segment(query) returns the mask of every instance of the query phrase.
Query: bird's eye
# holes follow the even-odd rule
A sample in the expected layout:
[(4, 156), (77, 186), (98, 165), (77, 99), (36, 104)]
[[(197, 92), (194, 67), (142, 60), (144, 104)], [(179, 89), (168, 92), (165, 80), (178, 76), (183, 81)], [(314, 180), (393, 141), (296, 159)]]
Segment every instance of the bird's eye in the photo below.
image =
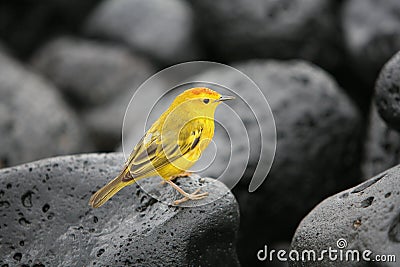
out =
[(208, 99), (203, 99), (203, 102), (206, 104), (208, 104), (210, 100)]

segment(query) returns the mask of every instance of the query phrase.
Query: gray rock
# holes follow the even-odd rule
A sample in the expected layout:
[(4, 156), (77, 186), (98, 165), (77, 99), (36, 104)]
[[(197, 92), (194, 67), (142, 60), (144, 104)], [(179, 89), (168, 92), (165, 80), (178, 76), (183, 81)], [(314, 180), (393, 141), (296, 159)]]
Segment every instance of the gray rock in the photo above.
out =
[[(89, 130), (91, 136), (99, 150), (113, 150), (116, 144), (120, 142), (122, 123), (125, 111), (130, 99), (137, 88), (148, 78), (152, 75), (154, 71), (150, 64), (143, 59), (130, 53), (126, 48), (117, 45), (105, 44), (80, 39), (60, 38), (50, 43), (37, 53), (33, 60), (33, 65), (55, 83), (70, 99), (75, 100), (75, 104), (79, 107), (82, 118)], [(152, 97), (150, 91), (148, 97)]]
[(109, 102), (93, 108), (82, 114), (82, 118), (86, 126), (90, 129), (91, 135), (98, 148), (110, 151), (113, 151), (116, 146), (120, 145), (125, 110), (134, 92), (126, 91)]
[(76, 116), (65, 103), (55, 88), (35, 74), (25, 69), (18, 63), (0, 51), (0, 148), (0, 167), (8, 166), (37, 159), (56, 155), (80, 152), (90, 150), (92, 147), (86, 136), (85, 128), (80, 124)]
[(391, 58), (383, 68), (376, 82), (375, 95), (375, 99), (376, 105), (381, 116), (388, 124), (391, 128), (395, 129), (400, 130), (400, 109), (399, 105), (400, 99), (400, 51), (396, 55)]
[(353, 60), (353, 66), (358, 70), (360, 77), (370, 84), (373, 84), (381, 68), (390, 57), (400, 50), (400, 2), (396, 0), (386, 0), (382, 1), (366, 0), (350, 0), (344, 2), (342, 18), (342, 25), (344, 32), (345, 44), (350, 55)]
[(363, 178), (367, 179), (378, 174), (383, 171), (400, 163), (400, 134), (396, 131), (387, 126), (387, 125), (379, 115), (375, 106), (375, 105), (372, 106), (367, 139), (365, 143), (365, 154), (363, 160)]
[[(238, 252), (243, 265), (253, 266), (257, 264), (256, 252), (266, 244), (290, 240), (300, 220), (319, 202), (327, 196), (358, 182), (361, 151), (361, 119), (358, 111), (329, 75), (314, 65), (300, 61), (279, 62), (275, 61), (254, 61), (235, 65), (240, 70), (252, 78), (257, 84), (267, 99), (275, 117), (278, 139), (276, 157), (268, 178), (256, 192), (250, 194), (247, 188), (259, 159), (261, 144), (264, 153), (271, 153), (275, 145), (275, 130), (270, 117), (264, 112), (266, 104), (260, 96), (255, 93), (253, 83), (245, 81), (229, 68), (216, 67), (196, 76), (192, 80), (213, 82), (232, 89), (237, 95), (237, 99), (218, 107), (215, 118), (222, 126), (216, 125), (214, 140), (217, 147), (215, 159), (213, 153), (213, 144), (207, 149), (197, 164), (192, 169), (197, 170), (211, 162), (210, 166), (200, 173), (204, 176), (217, 177), (229, 186), (235, 185), (231, 178), (243, 178), (234, 189), (241, 208), (241, 226)], [(200, 85), (205, 85), (225, 94), (234, 94), (218, 86), (200, 82), (182, 86), (176, 89), (181, 90)], [(155, 119), (169, 105), (175, 93), (167, 96), (153, 114)], [(269, 160), (260, 163), (262, 171), (256, 178), (261, 179), (266, 176)], [(239, 117), (239, 122), (229, 108), (230, 106)], [(260, 115), (257, 122), (252, 111)], [(262, 127), (263, 135), (261, 140), (259, 127)], [(244, 134), (241, 122), (245, 128)]]
[[(250, 157), (242, 181), (233, 189), (241, 208), (241, 220), (240, 239), (238, 251), (242, 264), (253, 266), (258, 264), (255, 254), (266, 243), (289, 240), (298, 224), (311, 208), (324, 198), (357, 182), (359, 177), (359, 168), (361, 149), (361, 120), (358, 111), (329, 75), (314, 65), (300, 61), (279, 62), (275, 61), (253, 61), (235, 66), (255, 81), (267, 99), (274, 115), (277, 132), (277, 146), (274, 162), (266, 180), (256, 192), (252, 193), (247, 192), (248, 182), (253, 174), (255, 166), (258, 162), (258, 157), (261, 145), (266, 153), (274, 147), (273, 129), (264, 129), (263, 139), (261, 141), (258, 123), (263, 127), (270, 124), (268, 116), (261, 116), (257, 123), (246, 106), (238, 99), (229, 103), (243, 121), (249, 134), (250, 146)], [(223, 133), (217, 128), (214, 139), (219, 150), (212, 164), (203, 174), (213, 177), (219, 177), (223, 168), (231, 161), (233, 167), (223, 174), (228, 177), (242, 177), (243, 158), (248, 149), (247, 138), (243, 135), (238, 138), (234, 135), (240, 130), (230, 132), (233, 136), (232, 149)], [(213, 78), (249, 101), (251, 109), (260, 111), (265, 103), (255, 95), (253, 90), (235, 76), (223, 71), (212, 72), (212, 70), (198, 77), (206, 77), (209, 82)], [(231, 127), (237, 127), (223, 111), (228, 109), (220, 108), (215, 117), (224, 125)], [(261, 165), (268, 165), (268, 162), (261, 162)]]
[(48, 78), (67, 95), (75, 100), (86, 108), (92, 105), (101, 104), (110, 100), (122, 93), (130, 89), (138, 87), (143, 81), (152, 75), (154, 71), (149, 63), (131, 53), (125, 48), (120, 46), (103, 44), (93, 41), (64, 37), (52, 41), (43, 47), (34, 57), (32, 61), (35, 68), (42, 73)]
[(210, 194), (206, 199), (190, 203), (193, 207), (176, 207), (165, 204), (180, 196), (172, 187), (159, 184), (161, 178), (142, 180), (152, 194), (158, 196), (159, 201), (151, 197), (138, 186), (133, 185), (121, 191), (102, 207), (94, 210), (88, 206), (88, 201), (92, 193), (118, 173), (123, 163), (123, 154), (91, 154), (53, 158), (6, 169), (0, 170), (0, 215), (2, 219), (0, 227), (0, 264), (18, 265), (25, 264), (29, 265), (40, 264), (47, 266), (125, 266), (239, 266), (235, 251), (235, 239), (239, 221), (238, 207), (234, 197), (223, 184), (207, 177), (202, 181), (192, 177), (177, 180), (181, 186), (189, 192), (201, 184)]
[[(132, 98), (140, 87), (133, 87), (129, 90), (123, 92), (110, 101), (95, 107), (89, 110), (83, 114), (82, 119), (90, 130), (92, 136), (96, 142), (97, 146), (102, 149), (113, 151), (121, 145), (121, 137), (122, 133), (129, 134), (130, 137), (137, 141), (143, 136), (145, 122), (147, 118), (146, 110), (153, 105), (155, 100), (161, 95), (164, 88), (161, 80), (158, 85), (145, 92), (146, 98), (136, 105), (134, 109), (135, 113), (130, 115), (125, 118), (125, 113)], [(123, 124), (124, 122), (126, 128), (124, 131)]]
[(217, 57), (232, 61), (253, 58), (264, 58), (285, 59), (300, 58), (312, 61), (329, 69), (336, 67), (342, 58), (341, 53), (341, 34), (338, 27), (335, 16), (338, 5), (336, 1), (324, 0), (313, 1), (305, 0), (277, 1), (273, 0), (263, 1), (229, 0), (221, 0), (217, 2), (212, 0), (187, 1), (192, 3), (196, 14), (196, 19), (200, 26), (199, 35), (203, 36), (202, 41), (212, 49)]
[[(265, 261), (265, 265), (263, 266), (274, 267), (288, 267), (289, 265), (290, 264), (286, 261), (282, 261), (277, 258), (275, 253), (274, 257), (272, 257), (272, 260), (266, 259)], [(276, 253), (280, 250), (289, 251), (290, 247), (290, 242), (284, 242), (282, 243), (278, 243), (270, 245), (269, 243), (267, 246), (267, 248), (270, 252), (270, 250), (274, 250), (277, 252)], [(260, 257), (262, 257), (265, 255), (260, 254)]]
[(38, 48), (52, 36), (67, 32), (76, 32), (90, 11), (98, 4), (98, 0), (79, 1), (59, 0), (43, 0), (39, 3), (29, 2), (22, 3), (14, 2), (4, 2), (0, 3), (0, 16), (2, 19), (0, 22), (0, 39), (5, 42), (12, 52), (20, 57), (27, 58)]
[[(395, 255), (398, 262), (400, 253), (400, 213), (400, 186), (399, 182), (400, 172), (400, 165), (390, 169), (355, 187), (337, 194), (326, 199), (313, 209), (302, 221), (297, 229), (292, 241), (291, 248), (300, 252), (304, 250), (315, 250), (319, 256), (323, 249), (330, 247), (338, 250), (345, 243), (337, 243), (339, 239), (345, 239), (347, 245), (342, 249), (344, 256), (347, 250), (359, 250), (361, 262), (349, 261), (332, 261), (326, 256), (323, 261), (291, 262), (289, 266), (339, 266), (370, 266), (371, 262), (366, 262), (361, 259), (363, 251), (368, 250), (372, 251), (371, 260), (376, 255)], [(372, 266), (399, 266), (396, 262), (374, 262)]]
[(197, 54), (196, 44), (193, 38), (193, 15), (190, 8), (185, 1), (177, 0), (166, 1), (160, 0), (150, 0), (146, 1), (134, 0), (122, 0), (116, 1), (110, 0), (106, 0), (97, 7), (91, 15), (86, 23), (85, 30), (89, 35), (102, 37), (124, 43), (130, 46), (133, 50), (147, 55), (157, 60), (167, 63), (172, 63), (184, 61), (195, 58)]

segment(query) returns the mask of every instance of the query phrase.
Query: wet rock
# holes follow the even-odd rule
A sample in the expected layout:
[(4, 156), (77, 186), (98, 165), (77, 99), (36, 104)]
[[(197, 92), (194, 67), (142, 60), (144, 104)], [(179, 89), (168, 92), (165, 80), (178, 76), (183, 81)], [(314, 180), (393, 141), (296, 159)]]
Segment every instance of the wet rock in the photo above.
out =
[(400, 63), (400, 51), (394, 56), (393, 56), (383, 68), (376, 82), (375, 95), (375, 100), (378, 111), (381, 116), (388, 124), (391, 128), (395, 129), (400, 130)]
[[(249, 137), (236, 137), (236, 132), (240, 132), (240, 124), (234, 124), (232, 116), (222, 115), (226, 108), (220, 108), (215, 117), (226, 127), (239, 127), (229, 133), (234, 141), (230, 142), (218, 127), (214, 139), (217, 146), (217, 157), (204, 173), (213, 177), (224, 175), (228, 177), (242, 177), (243, 159), (249, 149), (248, 143), (250, 139), (250, 157), (243, 178), (234, 191), (241, 208), (241, 218), (240, 239), (238, 251), (242, 264), (253, 266), (259, 264), (255, 255), (259, 249), (268, 243), (290, 240), (300, 220), (322, 199), (357, 182), (360, 175), (359, 168), (361, 149), (361, 120), (357, 109), (328, 74), (312, 64), (300, 61), (279, 62), (275, 61), (252, 61), (234, 66), (253, 79), (267, 99), (275, 119), (277, 134), (277, 144), (274, 162), (266, 180), (256, 192), (248, 193), (248, 182), (253, 177), (254, 169), (258, 162), (260, 147), (266, 153), (274, 148), (273, 127), (264, 129), (263, 138), (260, 138), (259, 126), (270, 125), (268, 116), (261, 116), (257, 122), (246, 105), (242, 104), (239, 98), (228, 103), (240, 117), (246, 127)], [(209, 81), (217, 80), (221, 84), (232, 89), (240, 96), (246, 99), (251, 109), (262, 112), (262, 107), (266, 105), (260, 97), (255, 97), (254, 91), (239, 80), (238, 76), (222, 71), (215, 72), (211, 71), (199, 76), (201, 81), (204, 76)], [(261, 179), (266, 176), (267, 167), (262, 175), (254, 178)], [(228, 161), (232, 167), (223, 173)], [(263, 169), (269, 162), (260, 162)]]
[(282, 59), (301, 58), (315, 62), (327, 68), (335, 68), (341, 58), (341, 34), (335, 16), (338, 5), (336, 1), (323, 0), (315, 1), (294, 0), (288, 1), (271, 1), (221, 0), (217, 2), (212, 0), (197, 0), (195, 1), (187, 1), (193, 4), (200, 30), (198, 34), (202, 36), (202, 42), (214, 51), (215, 56), (227, 60), (240, 60), (252, 58), (269, 58)]
[(73, 153), (90, 150), (92, 146), (87, 138), (85, 129), (79, 122), (77, 117), (65, 103), (55, 88), (35, 74), (25, 69), (18, 63), (0, 51), (0, 148), (0, 167), (9, 166), (45, 157), (63, 154)]
[[(400, 217), (400, 184), (398, 183), (400, 174), (400, 167), (397, 166), (384, 172), (357, 186), (327, 198), (312, 210), (302, 221), (297, 229), (292, 241), (291, 248), (300, 252), (304, 250), (314, 250), (318, 255), (324, 249), (330, 248), (343, 251), (343, 255), (349, 250), (359, 250), (360, 262), (352, 261), (340, 261), (340, 266), (368, 266), (367, 262), (362, 260), (362, 252), (366, 250), (372, 251), (369, 256), (372, 260), (375, 255), (395, 255), (397, 260), (400, 256), (400, 241), (399, 237)], [(338, 262), (325, 257), (322, 261), (291, 262), (289, 266), (338, 266)], [(379, 263), (375, 262), (373, 266), (398, 266), (398, 262), (389, 262)]]
[(141, 1), (139, 0), (122, 0), (118, 1), (108, 0), (100, 4), (94, 11), (89, 18), (86, 24), (85, 29), (89, 35), (101, 37), (125, 43), (130, 46), (133, 50), (165, 63), (174, 63), (192, 59), (196, 57), (197, 53), (196, 45), (193, 36), (193, 31), (192, 12), (186, 2), (179, 0), (166, 1), (160, 0)]
[[(189, 192), (200, 186), (211, 195), (199, 202), (188, 203), (190, 207), (176, 207), (167, 204), (180, 196), (169, 186), (160, 184), (160, 178), (143, 180), (142, 187), (133, 185), (124, 189), (98, 210), (88, 207), (88, 200), (93, 193), (118, 173), (123, 163), (123, 154), (114, 154), (91, 154), (53, 158), (6, 169), (0, 170), (0, 214), (1, 218), (0, 237), (3, 246), (0, 252), (0, 264), (18, 265), (25, 264), (41, 264), (47, 266), (123, 266), (219, 266), (224, 265), (239, 266), (235, 251), (235, 240), (239, 216), (235, 199), (223, 184), (208, 178), (202, 180), (194, 177), (178, 179), (178, 183)], [(146, 188), (156, 199), (147, 194), (142, 188)]]
[(154, 72), (150, 64), (139, 57), (132, 54), (125, 48), (120, 46), (103, 44), (93, 41), (65, 37), (54, 40), (43, 47), (34, 57), (32, 61), (35, 68), (42, 73), (48, 78), (68, 96), (87, 108), (91, 105), (101, 104), (114, 98), (125, 91), (137, 87)]
[(388, 126), (378, 113), (375, 105), (372, 106), (370, 120), (367, 139), (365, 143), (365, 155), (363, 159), (363, 178), (367, 179), (378, 174), (383, 171), (400, 163), (400, 134)]
[(373, 84), (381, 68), (390, 57), (400, 49), (400, 2), (396, 0), (386, 0), (377, 2), (373, 0), (350, 0), (344, 2), (342, 21), (342, 26), (344, 30), (345, 43), (348, 51), (352, 58), (354, 67), (358, 70), (360, 77), (369, 84)]

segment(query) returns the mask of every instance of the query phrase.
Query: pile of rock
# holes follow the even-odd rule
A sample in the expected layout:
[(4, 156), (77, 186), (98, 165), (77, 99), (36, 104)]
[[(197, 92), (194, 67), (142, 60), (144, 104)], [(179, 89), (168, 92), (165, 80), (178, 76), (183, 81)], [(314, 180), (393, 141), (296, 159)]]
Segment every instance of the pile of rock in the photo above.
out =
[[(264, 246), (288, 247), (291, 240), (293, 249), (321, 249), (343, 237), (351, 248), (373, 250), (375, 254), (398, 251), (399, 168), (388, 169), (400, 163), (400, 4), (397, 0), (370, 0), (294, 0), (290, 1), (202, 0), (151, 0), (57, 1), (44, 0), (39, 4), (0, 3), (0, 217), (0, 265), (138, 265), (229, 265), (258, 266), (266, 264), (257, 260), (257, 252)], [(221, 61), (230, 64), (250, 77), (260, 89), (260, 95), (253, 94), (252, 87), (230, 72), (222, 69), (210, 69), (195, 74), (194, 80), (215, 79), (250, 101), (250, 107), (238, 100), (228, 104), (237, 114), (249, 136), (247, 141), (224, 107), (217, 110), (217, 121), (231, 127), (232, 144), (222, 127), (217, 126), (214, 139), (218, 153), (212, 165), (201, 174), (205, 177), (219, 178), (229, 161), (231, 166), (224, 175), (240, 181), (232, 190), (238, 203), (230, 193), (208, 205), (191, 208), (174, 208), (157, 201), (135, 186), (120, 193), (104, 209), (92, 210), (87, 205), (90, 195), (119, 171), (123, 163), (122, 154), (93, 154), (55, 158), (11, 167), (42, 158), (88, 152), (113, 152), (121, 149), (121, 130), (126, 108), (132, 96), (143, 82), (164, 67), (191, 60)], [(166, 81), (161, 80), (135, 108), (137, 115), (128, 117), (130, 142), (135, 143), (143, 133), (145, 110), (170, 88)], [(248, 193), (248, 187), (258, 163), (269, 176), (256, 192)], [(148, 187), (169, 199), (175, 197), (173, 190), (149, 179)], [(207, 178), (204, 183), (210, 192), (221, 192), (227, 189), (219, 182)], [(261, 93), (266, 99), (274, 117), (276, 130), (269, 116), (260, 116), (256, 122), (253, 111), (261, 112), (267, 108)], [(274, 161), (259, 162), (260, 152), (270, 153), (276, 150)], [(179, 182), (189, 190), (200, 182), (192, 177)], [(323, 263), (290, 262), (294, 265), (319, 266)]]

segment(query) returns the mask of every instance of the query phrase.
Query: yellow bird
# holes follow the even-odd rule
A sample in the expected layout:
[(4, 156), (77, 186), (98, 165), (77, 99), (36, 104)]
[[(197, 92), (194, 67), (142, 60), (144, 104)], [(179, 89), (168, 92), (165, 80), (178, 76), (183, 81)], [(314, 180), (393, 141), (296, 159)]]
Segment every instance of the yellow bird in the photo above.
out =
[(158, 175), (185, 197), (175, 201), (175, 205), (179, 204), (188, 200), (194, 200), (201, 199), (207, 196), (207, 192), (199, 193), (200, 187), (192, 193), (188, 193), (178, 186), (172, 180), (178, 177), (184, 177), (190, 175), (187, 171), (199, 158), (210, 142), (214, 134), (214, 116), (216, 108), (223, 101), (233, 99), (235, 97), (227, 96), (222, 96), (218, 93), (208, 88), (200, 87), (189, 89), (177, 96), (169, 107), (150, 128), (139, 142), (134, 148), (130, 156), (119, 175), (98, 191), (92, 196), (89, 202), (91, 206), (96, 208), (102, 205), (125, 186), (135, 183), (137, 180)]

